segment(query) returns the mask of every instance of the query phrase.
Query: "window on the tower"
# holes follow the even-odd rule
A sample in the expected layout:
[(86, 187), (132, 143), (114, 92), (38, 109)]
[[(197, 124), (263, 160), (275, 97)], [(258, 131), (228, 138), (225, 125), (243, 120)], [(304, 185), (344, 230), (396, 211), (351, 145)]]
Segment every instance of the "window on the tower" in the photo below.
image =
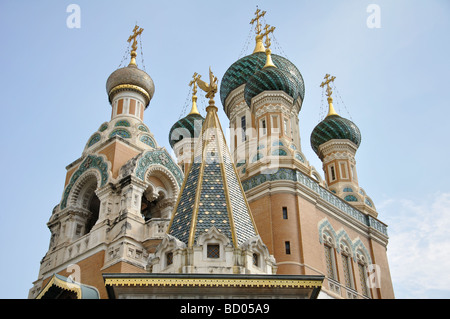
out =
[(282, 207), (282, 211), (283, 219), (288, 219), (288, 214), (287, 207)]
[(290, 243), (289, 241), (285, 241), (285, 250), (286, 254), (291, 254), (291, 250)]
[(243, 116), (241, 118), (241, 122), (242, 138), (242, 142), (246, 141), (246, 118), (247, 117)]
[(329, 180), (331, 181), (335, 181), (336, 179), (336, 174), (334, 164), (331, 164), (329, 167)]
[(260, 123), (260, 134), (262, 135), (266, 135), (267, 133), (267, 129), (266, 122), (265, 118), (261, 120)]
[(74, 237), (79, 237), (89, 233), (97, 221), (99, 217), (100, 201), (95, 192), (97, 187), (97, 179), (95, 176), (88, 173), (88, 174), (83, 176), (79, 178), (80, 183), (74, 186), (72, 190), (72, 198), (70, 204), (76, 207), (82, 208), (86, 213), (83, 218), (83, 222), (80, 224), (80, 228), (75, 230)]

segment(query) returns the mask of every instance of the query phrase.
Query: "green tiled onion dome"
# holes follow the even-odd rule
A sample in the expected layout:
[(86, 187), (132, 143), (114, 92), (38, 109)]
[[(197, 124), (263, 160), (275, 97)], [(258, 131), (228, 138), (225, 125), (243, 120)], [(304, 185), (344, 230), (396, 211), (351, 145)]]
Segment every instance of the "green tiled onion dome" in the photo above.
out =
[(265, 91), (283, 91), (294, 99), (294, 104), (298, 96), (299, 92), (298, 88), (297, 83), (294, 78), (290, 73), (286, 71), (273, 66), (269, 66), (262, 69), (253, 74), (248, 80), (245, 86), (244, 93), (244, 98), (248, 106), (250, 106), (252, 98)]
[[(225, 100), (232, 91), (242, 85), (247, 83), (248, 79), (256, 72), (262, 69), (266, 62), (266, 56), (265, 52), (255, 52), (253, 54), (243, 57), (231, 65), (225, 73), (222, 79), (220, 87), (220, 96), (222, 105), (225, 105)], [(301, 74), (295, 65), (287, 59), (281, 56), (275, 54), (271, 54), (272, 60), (276, 67), (282, 70), (288, 71), (293, 77), (297, 84), (298, 92), (298, 96), (304, 99), (305, 90), (303, 78)]]
[(192, 113), (177, 121), (172, 127), (169, 134), (169, 142), (172, 148), (173, 148), (176, 143), (180, 141), (184, 138), (194, 138), (198, 137), (201, 133), (202, 127), (204, 120), (203, 115)]
[(321, 122), (314, 128), (310, 139), (311, 145), (315, 153), (318, 154), (318, 150), (319, 146), (330, 140), (335, 139), (347, 139), (354, 143), (358, 148), (361, 142), (361, 134), (359, 129), (353, 122), (338, 115), (329, 115)]

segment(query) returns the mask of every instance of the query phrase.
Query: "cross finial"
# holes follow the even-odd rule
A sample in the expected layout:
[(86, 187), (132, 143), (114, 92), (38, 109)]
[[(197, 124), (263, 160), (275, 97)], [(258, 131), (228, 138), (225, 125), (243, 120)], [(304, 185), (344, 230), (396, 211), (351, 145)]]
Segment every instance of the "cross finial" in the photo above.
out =
[(264, 46), (262, 42), (263, 37), (261, 34), (262, 29), (261, 27), (260, 18), (264, 17), (266, 13), (266, 11), (261, 11), (258, 7), (255, 13), (256, 17), (251, 20), (249, 23), (253, 25), (256, 21), (256, 29), (255, 27), (256, 35), (255, 39), (256, 41), (256, 45), (254, 50), (253, 53), (258, 52), (264, 52), (265, 50)]
[(200, 114), (198, 110), (196, 100), (197, 102), (197, 95), (196, 97), (197, 89), (197, 82), (200, 78), (201, 76), (196, 73), (194, 73), (193, 78), (188, 85), (193, 87), (192, 105), (191, 112), (188, 114)]
[(262, 34), (263, 38), (264, 36), (266, 37), (265, 44), (266, 48), (269, 48), (271, 44), (270, 37), (269, 39), (269, 34), (274, 32), (275, 28), (276, 27), (271, 26), (266, 24), (264, 28), (265, 32)]
[(334, 81), (336, 77), (332, 75), (331, 79), (329, 74), (326, 74), (324, 78), (326, 80), (319, 86), (323, 88), (326, 84), (327, 88), (326, 91), (326, 95), (329, 97), (327, 98), (329, 105), (329, 112), (327, 116), (333, 115), (337, 115), (337, 114), (334, 109), (332, 102), (333, 100), (331, 96), (332, 92), (330, 85), (331, 82), (335, 82)]
[(143, 29), (141, 28), (136, 24), (133, 30), (133, 34), (128, 38), (127, 42), (129, 42), (133, 41), (132, 46), (131, 56), (131, 60), (130, 65), (136, 65), (136, 63), (135, 59), (137, 55), (136, 51), (137, 49), (137, 37), (139, 34), (140, 36), (143, 31)]
[(197, 81), (201, 76), (197, 74), (199, 73), (194, 73), (193, 77), (194, 78), (190, 81), (189, 86), (193, 86), (193, 95), (195, 96), (197, 92)]
[(271, 67), (276, 67), (273, 62), (271, 56), (271, 51), (270, 47), (271, 43), (269, 36), (270, 33), (274, 33), (273, 32), (275, 29), (275, 27), (268, 25), (266, 24), (264, 28), (265, 32), (260, 36), (264, 37), (265, 35), (266, 39), (265, 43), (266, 47), (265, 51), (266, 55), (266, 63), (264, 67), (265, 68), (270, 66)]
[[(261, 24), (259, 20), (261, 18), (266, 14), (266, 11), (262, 11), (258, 8), (257, 9), (255, 13), (256, 17), (255, 18), (251, 20), (250, 24), (252, 24), (253, 25), (256, 21), (256, 26), (255, 31), (256, 29), (256, 33), (258, 36), (261, 32)], [(260, 13), (261, 12), (261, 15)]]

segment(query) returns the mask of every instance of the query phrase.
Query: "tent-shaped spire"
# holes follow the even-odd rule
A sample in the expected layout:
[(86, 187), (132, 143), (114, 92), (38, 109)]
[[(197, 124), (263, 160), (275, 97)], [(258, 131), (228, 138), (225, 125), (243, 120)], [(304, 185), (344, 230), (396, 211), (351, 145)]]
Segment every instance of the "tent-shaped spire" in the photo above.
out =
[(234, 164), (230, 155), (219, 120), (213, 98), (211, 98), (206, 109), (207, 113), (202, 129), (202, 133), (198, 140), (190, 168), (187, 173), (168, 229), (168, 234), (173, 236), (190, 247), (195, 245), (199, 236), (209, 231), (214, 227), (228, 238), (234, 247), (238, 247), (250, 238), (257, 235), (257, 230), (247, 201)]

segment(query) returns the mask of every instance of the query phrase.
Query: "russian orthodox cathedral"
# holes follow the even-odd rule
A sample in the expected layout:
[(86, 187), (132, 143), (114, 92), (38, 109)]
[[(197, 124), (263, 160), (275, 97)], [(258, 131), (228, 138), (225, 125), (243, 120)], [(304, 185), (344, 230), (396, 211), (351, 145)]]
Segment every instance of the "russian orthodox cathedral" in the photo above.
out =
[[(310, 145), (301, 145), (299, 117), (305, 95), (304, 79), (296, 66), (289, 59), (271, 52), (271, 36), (276, 28), (260, 23), (266, 12), (258, 9), (252, 22), (256, 32), (254, 52), (231, 64), (220, 82), (211, 69), (205, 79), (195, 72), (190, 84), (192, 90), (191, 111), (167, 130), (174, 157), (160, 145), (144, 121), (144, 114), (156, 90), (151, 77), (136, 65), (137, 38), (144, 30), (136, 26), (128, 40), (132, 49), (128, 66), (117, 69), (107, 79), (106, 90), (111, 109), (111, 119), (99, 126), (89, 139), (80, 157), (67, 166), (67, 174), (61, 200), (54, 208), (47, 224), (51, 234), (48, 251), (41, 261), (39, 274), (29, 293), (29, 298), (73, 299), (144, 298), (304, 298), (366, 299), (394, 298), (386, 251), (388, 242), (387, 225), (380, 221), (374, 203), (359, 185), (355, 156), (361, 141), (361, 132), (353, 122), (337, 114), (333, 106), (332, 88), (335, 78), (327, 74), (321, 85), (326, 92), (329, 113), (311, 132)], [(301, 147), (311, 147), (323, 163), (324, 178), (306, 159)], [(230, 137), (228, 146), (218, 115), (219, 106), (229, 119)], [(196, 102), (199, 90), (208, 100), (205, 114), (201, 114)]]

